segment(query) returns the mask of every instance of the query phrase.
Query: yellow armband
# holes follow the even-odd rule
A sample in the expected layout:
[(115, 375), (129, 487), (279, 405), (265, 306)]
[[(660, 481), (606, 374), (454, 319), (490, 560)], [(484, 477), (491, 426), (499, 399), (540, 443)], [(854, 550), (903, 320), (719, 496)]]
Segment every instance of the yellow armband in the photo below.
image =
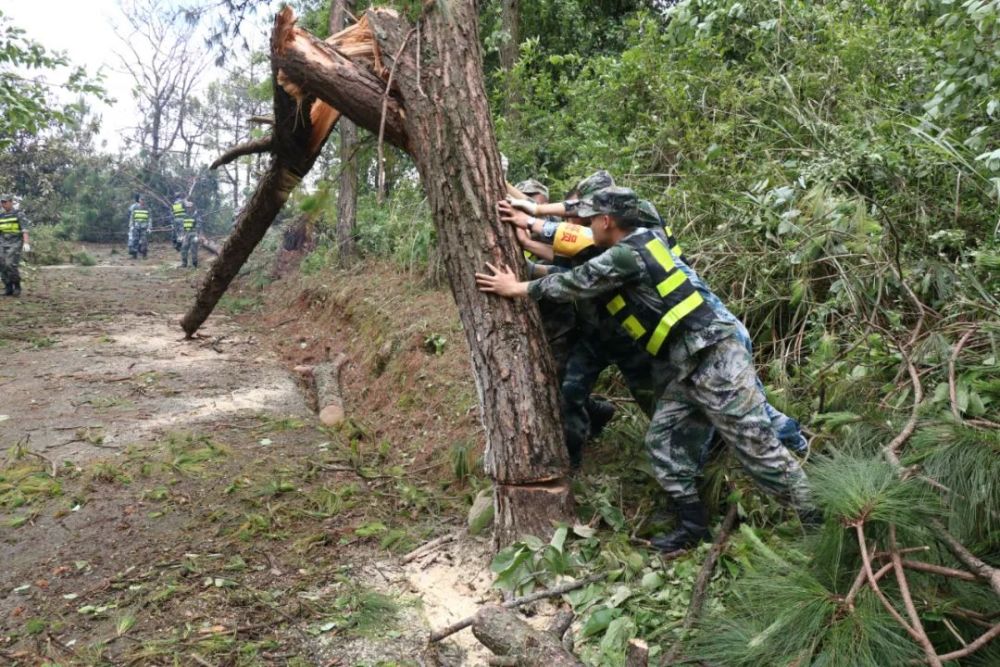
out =
[(594, 245), (592, 233), (589, 228), (569, 223), (560, 223), (557, 228), (553, 241), (553, 252), (557, 255), (565, 257), (573, 257), (582, 251)]

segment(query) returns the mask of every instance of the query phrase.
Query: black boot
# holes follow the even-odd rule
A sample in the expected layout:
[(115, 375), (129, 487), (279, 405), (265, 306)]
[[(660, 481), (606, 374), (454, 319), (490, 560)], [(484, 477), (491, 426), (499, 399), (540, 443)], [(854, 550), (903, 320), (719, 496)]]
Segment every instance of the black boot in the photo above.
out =
[(651, 541), (652, 546), (666, 553), (672, 552), (693, 547), (709, 538), (708, 519), (708, 510), (700, 500), (680, 504), (677, 509), (677, 526), (671, 533), (654, 537)]
[(591, 395), (588, 400), (586, 408), (590, 419), (590, 437), (595, 438), (599, 437), (605, 427), (612, 419), (616, 411), (614, 404), (604, 398)]
[(8, 282), (4, 282), (5, 289), (4, 294), (6, 296), (12, 296), (13, 294), (13, 283)]
[(21, 295), (21, 290), (20, 281), (16, 281), (12, 283), (12, 290), (11, 295), (16, 297)]

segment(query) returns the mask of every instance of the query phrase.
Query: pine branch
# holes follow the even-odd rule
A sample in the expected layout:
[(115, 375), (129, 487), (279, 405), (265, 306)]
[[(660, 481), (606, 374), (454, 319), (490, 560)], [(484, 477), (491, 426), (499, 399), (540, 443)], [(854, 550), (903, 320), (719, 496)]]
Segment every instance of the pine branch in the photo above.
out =
[(925, 654), (928, 664), (934, 667), (941, 667), (942, 663), (924, 629), (918, 613), (914, 604), (899, 552), (896, 537), (896, 525), (889, 523), (889, 542), (892, 561), (903, 602), (913, 628), (915, 639)]

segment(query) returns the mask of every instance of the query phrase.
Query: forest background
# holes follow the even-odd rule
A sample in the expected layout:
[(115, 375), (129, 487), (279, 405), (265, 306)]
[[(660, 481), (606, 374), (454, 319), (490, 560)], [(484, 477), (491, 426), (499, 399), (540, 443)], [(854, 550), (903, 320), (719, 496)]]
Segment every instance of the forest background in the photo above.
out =
[[(746, 522), (700, 636), (687, 651), (722, 664), (784, 664), (803, 655), (818, 664), (901, 664), (927, 655), (912, 631), (918, 626), (941, 654), (962, 650), (996, 625), (997, 595), (976, 582), (925, 571), (908, 572), (908, 585), (886, 578), (882, 585), (906, 615), (908, 595), (920, 621), (899, 622), (871, 589), (852, 591), (868, 555), (862, 535), (882, 551), (927, 546), (922, 558), (948, 569), (963, 565), (940, 541), (934, 520), (987, 563), (1000, 559), (1000, 426), (994, 418), (1000, 397), (997, 335), (1000, 329), (1000, 129), (1000, 3), (977, 0), (838, 1), (690, 0), (681, 2), (526, 0), (480, 3), (486, 75), (500, 147), (510, 160), (509, 181), (535, 177), (548, 185), (556, 200), (580, 178), (602, 167), (655, 203), (706, 280), (748, 325), (772, 403), (803, 420), (813, 438), (808, 470), (828, 516), (825, 531), (807, 541), (787, 527), (780, 509), (751, 490), (725, 456), (712, 463), (705, 490), (716, 505), (738, 502)], [(224, 76), (197, 94), (175, 95), (203, 69), (206, 45), (190, 38), (189, 21), (200, 21), (223, 40), (245, 10), (232, 2), (222, 15), (164, 12), (149, 4), (133, 8), (138, 24), (177, 47), (162, 77), (176, 81), (148, 101), (133, 135), (116, 155), (95, 150), (96, 120), (88, 110), (88, 96), (100, 95), (100, 84), (81, 72), (70, 77), (80, 103), (55, 112), (46, 87), (23, 82), (14, 67), (49, 68), (61, 62), (0, 16), (0, 190), (16, 192), (33, 224), (34, 261), (64, 261), (77, 241), (121, 242), (126, 235), (125, 212), (135, 192), (145, 192), (164, 222), (173, 192), (188, 192), (205, 215), (209, 233), (225, 234), (263, 169), (259, 157), (245, 157), (217, 173), (205, 167), (218, 153), (259, 133), (246, 119), (268, 113), (271, 91), (265, 55), (227, 50)], [(322, 175), (296, 191), (277, 226), (307, 242), (300, 272), (313, 275), (359, 259), (389, 259), (413, 281), (440, 282), (433, 227), (414, 168), (406, 155), (388, 147), (380, 183), (375, 137), (362, 135), (355, 151), (358, 205), (350, 249), (336, 239), (340, 157), (332, 140), (314, 171)], [(623, 507), (656, 488), (639, 463), (623, 464), (631, 498), (603, 496), (598, 478), (586, 500), (614, 535), (596, 547), (588, 534), (557, 550), (529, 540), (501, 553), (495, 566), (503, 586), (516, 589), (597, 567), (621, 570), (618, 586), (590, 587), (572, 601), (587, 618), (585, 657), (597, 664), (617, 663), (633, 635), (664, 643), (677, 628), (662, 621), (679, 605), (629, 560)], [(305, 1), (297, 6), (307, 28), (326, 35), (329, 7)], [(644, 418), (630, 413), (613, 434), (634, 450)], [(1000, 663), (997, 643), (984, 642), (964, 657), (968, 664)], [(276, 232), (258, 252), (271, 252), (286, 239)], [(165, 64), (138, 63), (149, 74)]]

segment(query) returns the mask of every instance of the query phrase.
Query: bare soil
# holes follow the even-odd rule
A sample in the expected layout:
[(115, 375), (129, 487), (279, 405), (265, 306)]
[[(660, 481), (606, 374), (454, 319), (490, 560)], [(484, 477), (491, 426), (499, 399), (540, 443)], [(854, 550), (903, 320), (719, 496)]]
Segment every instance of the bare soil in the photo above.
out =
[[(306, 665), (481, 664), (485, 655), (466, 630), (433, 655), (424, 651), (427, 632), (466, 614), (490, 597), (487, 546), (466, 537), (430, 557), (402, 567), (398, 556), (442, 533), (461, 531), (468, 502), (482, 483), (474, 474), (480, 427), (461, 334), (449, 296), (380, 266), (236, 288), (195, 339), (185, 341), (177, 324), (205, 269), (181, 269), (172, 248), (157, 245), (143, 262), (103, 245), (89, 248), (98, 265), (29, 268), (21, 299), (0, 299), (0, 557), (0, 662), (21, 665)], [(351, 359), (342, 378), (349, 420), (339, 429), (321, 429), (291, 368), (302, 363), (320, 363), (341, 351)]]

